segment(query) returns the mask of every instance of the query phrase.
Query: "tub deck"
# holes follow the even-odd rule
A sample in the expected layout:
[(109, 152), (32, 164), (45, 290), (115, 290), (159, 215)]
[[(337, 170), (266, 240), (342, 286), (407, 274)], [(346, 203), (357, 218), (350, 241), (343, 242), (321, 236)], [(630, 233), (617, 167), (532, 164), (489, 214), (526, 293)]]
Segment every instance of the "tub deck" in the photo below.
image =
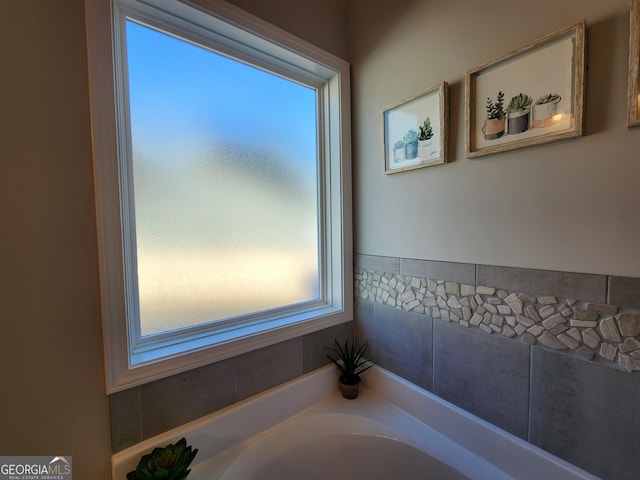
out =
[(193, 480), (211, 478), (212, 471), (219, 480), (322, 480), (330, 478), (365, 478), (369, 480), (396, 478), (408, 480), (462, 480), (474, 478), (486, 480), (506, 480), (511, 478), (478, 456), (465, 449), (373, 392), (369, 390), (355, 401), (346, 400), (336, 393), (281, 423), (204, 462), (192, 471)]
[[(466, 412), (378, 367), (370, 370), (364, 381), (360, 397), (355, 400), (344, 400), (337, 391), (335, 369), (326, 367), (252, 398), (140, 443), (114, 455), (112, 459), (114, 479), (122, 480), (128, 471), (134, 469), (140, 457), (155, 448), (176, 441), (183, 436), (199, 451), (193, 464), (190, 480), (250, 480), (256, 471), (265, 472), (266, 467), (294, 452), (294, 458), (300, 458), (301, 452), (308, 456), (311, 449), (302, 446), (305, 442), (321, 454), (318, 445), (323, 445), (324, 454), (330, 453), (331, 443), (342, 441), (352, 434), (395, 441), (394, 448), (403, 445), (412, 447), (400, 449), (398, 455), (414, 455), (416, 450), (427, 452), (436, 462), (434, 468), (439, 468), (438, 462), (442, 462), (463, 475), (452, 474), (449, 478), (470, 478), (476, 480), (540, 480), (597, 480), (597, 478)], [(411, 457), (417, 463), (420, 457)]]

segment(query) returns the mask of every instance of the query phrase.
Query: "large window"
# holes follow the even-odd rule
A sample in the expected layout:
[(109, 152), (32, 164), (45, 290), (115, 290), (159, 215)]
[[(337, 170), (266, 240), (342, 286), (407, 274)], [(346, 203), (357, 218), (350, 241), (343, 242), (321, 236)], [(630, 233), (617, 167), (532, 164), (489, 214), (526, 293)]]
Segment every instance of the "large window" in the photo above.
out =
[[(113, 88), (109, 90), (94, 77), (91, 84), (105, 340), (108, 391), (114, 391), (352, 319), (348, 109), (348, 66), (342, 61), (226, 4), (207, 1), (207, 12), (173, 0), (147, 4), (138, 0), (113, 0)], [(89, 34), (90, 73), (104, 73), (91, 54), (99, 55), (98, 40)], [(110, 110), (114, 112), (112, 123), (96, 116)]]
[(317, 89), (267, 72), (127, 19), (126, 24), (126, 46), (130, 127), (133, 200), (135, 253), (139, 304), (139, 320), (142, 337), (184, 327), (217, 321), (319, 299), (319, 222)]

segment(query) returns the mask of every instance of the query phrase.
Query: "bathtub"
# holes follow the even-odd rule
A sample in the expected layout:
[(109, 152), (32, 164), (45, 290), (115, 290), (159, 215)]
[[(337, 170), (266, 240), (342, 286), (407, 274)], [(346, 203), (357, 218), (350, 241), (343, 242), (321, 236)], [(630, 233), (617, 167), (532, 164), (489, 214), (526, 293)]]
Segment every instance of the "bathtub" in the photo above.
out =
[(335, 369), (326, 367), (272, 390), (130, 447), (112, 457), (113, 479), (121, 480), (135, 467), (140, 457), (157, 446), (163, 446), (184, 436), (198, 451), (189, 480), (312, 480), (362, 478), (369, 480), (400, 478), (404, 480), (460, 480), (464, 479), (483, 480), (572, 480), (597, 478), (521, 440), (378, 367), (369, 371), (363, 383), (360, 397), (355, 400), (344, 400), (337, 391)]

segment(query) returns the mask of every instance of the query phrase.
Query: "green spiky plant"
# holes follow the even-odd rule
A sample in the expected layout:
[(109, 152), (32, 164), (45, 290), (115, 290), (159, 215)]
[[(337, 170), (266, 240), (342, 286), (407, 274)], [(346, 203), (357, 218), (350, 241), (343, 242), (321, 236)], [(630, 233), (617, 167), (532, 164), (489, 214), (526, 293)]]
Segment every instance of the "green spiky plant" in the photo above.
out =
[(559, 94), (555, 93), (551, 93), (549, 94), (541, 97), (534, 103), (537, 105), (547, 104), (549, 103), (558, 102), (561, 100), (561, 96)]
[(335, 347), (328, 347), (336, 356), (326, 355), (336, 366), (340, 373), (340, 382), (349, 385), (354, 385), (360, 382), (360, 374), (374, 366), (376, 362), (364, 358), (369, 346), (367, 340), (359, 346), (356, 337), (350, 340), (346, 340), (342, 346), (337, 340), (334, 339)]
[(411, 129), (404, 135), (403, 139), (405, 144), (410, 144), (418, 141), (418, 134), (416, 130), (415, 129)]
[(532, 105), (533, 99), (529, 96), (525, 94), (521, 93), (513, 97), (512, 97), (506, 109), (507, 112), (515, 112), (520, 110), (524, 110)]
[(431, 139), (433, 136), (433, 131), (429, 117), (427, 117), (424, 121), (422, 126), (419, 126), (420, 131), (419, 140), (423, 141)]
[(495, 104), (491, 99), (492, 98), (487, 98), (486, 105), (486, 114), (488, 120), (501, 119), (505, 117), (504, 106), (504, 93), (500, 90), (497, 95)]
[(193, 450), (191, 446), (187, 446), (185, 438), (181, 438), (175, 445), (170, 444), (163, 448), (157, 447), (150, 453), (141, 458), (136, 470), (130, 472), (126, 475), (127, 480), (185, 480), (190, 472), (189, 466), (195, 457), (198, 451), (197, 449)]

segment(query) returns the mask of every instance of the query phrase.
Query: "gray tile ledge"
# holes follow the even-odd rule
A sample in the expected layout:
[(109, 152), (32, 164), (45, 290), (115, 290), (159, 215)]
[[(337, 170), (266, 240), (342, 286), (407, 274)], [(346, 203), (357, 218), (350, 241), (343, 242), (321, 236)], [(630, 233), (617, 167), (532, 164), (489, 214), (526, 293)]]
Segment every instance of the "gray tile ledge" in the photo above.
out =
[(356, 254), (354, 256), (354, 263), (355, 267), (370, 270), (392, 273), (400, 273), (400, 259), (397, 257), (389, 257), (372, 255)]
[(470, 284), (475, 283), (476, 269), (475, 264), (449, 262), (415, 259), (410, 259), (400, 258), (400, 274), (416, 276), (428, 278)]
[(574, 298), (593, 303), (607, 304), (640, 309), (640, 277), (629, 277), (601, 274), (596, 274), (480, 264), (364, 254), (354, 254), (354, 265), (358, 268), (387, 273), (395, 273), (455, 282), (526, 292), (535, 295), (552, 295), (568, 298)]
[(607, 303), (606, 293), (607, 289), (607, 275), (577, 273), (510, 267), (483, 265), (477, 265), (477, 285), (500, 288), (537, 295), (551, 295), (597, 303)]

